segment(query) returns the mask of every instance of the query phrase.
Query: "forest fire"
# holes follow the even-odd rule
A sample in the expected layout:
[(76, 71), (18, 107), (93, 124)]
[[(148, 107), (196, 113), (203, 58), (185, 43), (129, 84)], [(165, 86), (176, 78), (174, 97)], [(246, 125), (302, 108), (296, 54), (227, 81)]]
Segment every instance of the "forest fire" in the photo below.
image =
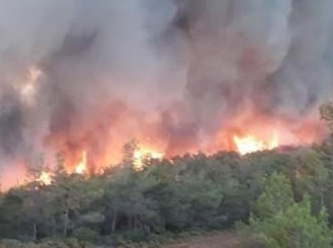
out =
[(159, 152), (156, 150), (145, 147), (138, 147), (134, 152), (133, 157), (134, 161), (134, 165), (136, 169), (140, 170), (144, 164), (144, 160), (147, 159), (160, 159), (164, 157), (164, 154), (161, 152)]
[[(325, 10), (324, 1), (315, 5), (309, 1), (289, 6), (286, 1), (277, 1), (276, 5), (246, 1), (245, 5), (223, 1), (161, 1), (141, 4), (141, 0), (131, 4), (126, 1), (103, 1), (97, 2), (83, 1), (73, 6), (65, 1), (58, 2), (40, 1), (34, 9), (27, 3), (14, 7), (9, 3), (1, 8), (8, 19), (2, 26), (6, 35), (1, 46), (0, 67), (0, 171), (6, 188), (13, 185), (27, 174), (25, 161), (37, 154), (45, 155), (44, 167), (55, 168), (55, 154), (61, 154), (67, 173), (93, 174), (109, 166), (119, 164), (123, 157), (123, 147), (132, 139), (139, 140), (139, 147), (134, 153), (135, 166), (141, 168), (146, 158), (170, 158), (200, 151), (210, 155), (222, 150), (236, 151), (243, 155), (249, 153), (287, 145), (304, 145), (319, 141), (324, 137), (325, 132), (318, 113), (319, 106), (330, 98), (333, 92), (330, 52), (332, 47), (331, 40), (317, 35), (319, 31), (324, 34), (331, 33), (331, 25), (324, 25), (316, 9)], [(61, 18), (53, 12), (54, 7), (67, 11)], [(294, 35), (295, 28), (305, 25)], [(50, 182), (44, 173), (42, 181)], [(50, 16), (55, 20), (44, 19)], [(293, 12), (290, 8), (300, 9)]]
[[(199, 151), (209, 154), (213, 154), (219, 151), (234, 151), (242, 155), (265, 150), (271, 150), (281, 146), (294, 146), (310, 144), (320, 139), (323, 128), (318, 121), (313, 121), (309, 120), (303, 121), (300, 125), (301, 132), (291, 132), (286, 122), (281, 121), (279, 126), (269, 123), (269, 121), (249, 115), (245, 121), (234, 120), (231, 128), (221, 128), (221, 134), (209, 140), (206, 144), (202, 141), (198, 141), (189, 137), (183, 136), (174, 140), (166, 139), (161, 130), (161, 123), (156, 123), (146, 130), (142, 122), (132, 135), (135, 134), (139, 137), (149, 136), (152, 138), (146, 139), (137, 139), (137, 143), (133, 145), (132, 157), (133, 165), (136, 170), (141, 170), (149, 159), (154, 159), (171, 158), (174, 156), (183, 155), (187, 153), (194, 154)], [(42, 171), (37, 181), (44, 185), (48, 185), (52, 183), (52, 170), (56, 163), (54, 154), (59, 151), (61, 154), (66, 171), (70, 174), (80, 174), (88, 177), (93, 174), (103, 172), (106, 167), (118, 165), (122, 161), (124, 154), (124, 147), (128, 142), (126, 132), (127, 130), (126, 123), (131, 117), (126, 111), (115, 127), (110, 124), (109, 129), (120, 130), (115, 139), (102, 142), (106, 146), (99, 148), (92, 145), (95, 137), (103, 137), (104, 131), (100, 133), (100, 129), (93, 129), (86, 133), (84, 130), (76, 130), (76, 133), (85, 138), (83, 139), (74, 138), (71, 145), (64, 146), (65, 137), (61, 133), (56, 136), (51, 136), (53, 143), (46, 143), (51, 145), (46, 147), (52, 151), (44, 164), (46, 171)], [(3, 188), (6, 189), (16, 184), (16, 181), (22, 181), (25, 172), (20, 172), (19, 176), (15, 179), (4, 181)], [(243, 128), (245, 122), (247, 122), (247, 129)], [(23, 164), (20, 170), (25, 170)]]
[(44, 171), (43, 170), (40, 176), (37, 181), (45, 185), (50, 185), (52, 182), (51, 173)]
[(237, 151), (242, 155), (243, 155), (254, 152), (265, 150), (270, 150), (275, 148), (279, 146), (279, 140), (276, 132), (274, 132), (274, 134), (268, 141), (262, 140), (258, 138), (253, 135), (248, 134), (248, 135), (240, 137), (241, 136), (234, 136), (233, 139), (235, 143)]
[(75, 173), (80, 174), (84, 174), (86, 172), (87, 168), (87, 155), (86, 151), (83, 151), (79, 162), (75, 168)]
[[(102, 173), (106, 167), (117, 165), (123, 160), (125, 144), (132, 144), (130, 150), (131, 150), (133, 166), (135, 170), (141, 170), (150, 159), (156, 159), (171, 158), (178, 155), (184, 155), (188, 150), (188, 153), (195, 153), (201, 151), (209, 155), (222, 150), (238, 152), (241, 156), (251, 153), (267, 150), (272, 150), (279, 147), (290, 146), (300, 146), (310, 144), (320, 139), (322, 132), (325, 128), (321, 126), (319, 121), (314, 121), (308, 120), (301, 123), (302, 132), (296, 133), (291, 133), (287, 126), (282, 121), (277, 129), (277, 125), (269, 125), (268, 122), (258, 122), (258, 116), (253, 123), (249, 121), (247, 126), (248, 130), (238, 128), (234, 130), (232, 129), (221, 130), (221, 135), (206, 146), (199, 147), (199, 143), (180, 143), (173, 147), (163, 145), (163, 140), (160, 136), (155, 134), (156, 139), (151, 139), (144, 141), (136, 140), (134, 143), (126, 142), (126, 136), (119, 136), (119, 140), (106, 144), (107, 149), (102, 153), (94, 154), (92, 147), (88, 146), (84, 143), (75, 145), (76, 149), (67, 148), (67, 150), (55, 147), (55, 151), (67, 151), (62, 153), (63, 163), (68, 174), (78, 174), (87, 177), (96, 174)], [(51, 155), (44, 164), (43, 170), (35, 181), (43, 185), (48, 185), (52, 184), (52, 178), (54, 174), (55, 156)], [(27, 176), (27, 172), (23, 163), (19, 172), (17, 168), (18, 177), (14, 178), (7, 178), (2, 185), (4, 191), (15, 185), (23, 185), (25, 176)], [(171, 149), (172, 153), (168, 153)], [(114, 145), (119, 143), (119, 146)]]
[[(78, 246), (139, 245), (144, 241), (162, 241), (158, 238), (194, 229), (209, 231), (234, 226), (236, 221), (247, 222), (257, 241), (278, 242), (283, 247), (293, 247), (295, 242), (316, 247), (330, 247), (333, 237), (330, 232), (333, 216), (331, 189), (333, 146), (333, 68), (333, 0), (159, 0), (128, 0), (72, 1), (60, 0), (0, 1), (0, 247), (32, 246), (44, 247), (44, 243), (50, 246), (64, 247), (74, 242)], [(287, 234), (290, 230), (294, 230), (283, 245), (279, 240), (282, 232)], [(311, 243), (320, 233), (319, 243)], [(328, 216), (320, 216), (322, 207)], [(270, 209), (280, 203), (286, 206)]]

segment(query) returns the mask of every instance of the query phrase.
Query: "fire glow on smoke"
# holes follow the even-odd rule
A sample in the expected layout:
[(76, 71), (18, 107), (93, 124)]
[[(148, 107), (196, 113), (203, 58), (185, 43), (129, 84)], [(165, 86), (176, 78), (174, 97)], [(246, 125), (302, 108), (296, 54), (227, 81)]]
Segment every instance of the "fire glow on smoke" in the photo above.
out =
[[(114, 129), (124, 130), (122, 126), (125, 123), (125, 134), (120, 133), (114, 135), (115, 141), (106, 144), (102, 154), (99, 150), (96, 155), (93, 152), (93, 147), (87, 146), (85, 139), (82, 139), (82, 143), (76, 141), (74, 146), (68, 146), (63, 142), (62, 135), (52, 137), (51, 143), (55, 142), (56, 147), (55, 151), (61, 151), (65, 161), (65, 167), (68, 173), (74, 173), (84, 175), (88, 174), (91, 169), (96, 172), (111, 164), (115, 164), (121, 161), (123, 145), (128, 141), (126, 133), (132, 127), (126, 127), (128, 121), (135, 121), (139, 128), (133, 126), (134, 134), (140, 137), (152, 135), (149, 141), (143, 138), (138, 140), (140, 145), (135, 149), (133, 156), (133, 164), (136, 169), (140, 170), (146, 159), (154, 159), (171, 158), (172, 156), (185, 154), (186, 152), (195, 153), (200, 149), (209, 154), (222, 150), (235, 151), (242, 155), (259, 151), (267, 150), (271, 150), (282, 145), (291, 145), (308, 144), (316, 140), (317, 136), (317, 125), (315, 121), (312, 127), (312, 121), (303, 123), (304, 127), (303, 132), (297, 133), (290, 133), (288, 129), (288, 122), (279, 122), (279, 130), (278, 132), (274, 123), (260, 118), (255, 112), (245, 112), (234, 119), (234, 125), (230, 128), (226, 127), (222, 127), (220, 131), (221, 135), (206, 146), (200, 147), (196, 142), (192, 144), (186, 140), (179, 139), (177, 144), (172, 145), (163, 143), (164, 139), (159, 133), (159, 124), (149, 124), (149, 130), (135, 117), (138, 113), (130, 110), (121, 105), (114, 109), (111, 112), (123, 111), (121, 118), (114, 128), (114, 123), (106, 124), (111, 130)], [(22, 101), (32, 107), (35, 102), (35, 94), (37, 94), (40, 82), (38, 81), (43, 75), (42, 70), (32, 66), (28, 71), (28, 76), (27, 83), (21, 85), (18, 89)], [(47, 185), (52, 184), (52, 172), (47, 171), (43, 171), (37, 181)], [(242, 126), (245, 122), (242, 118), (250, 121), (247, 127)], [(22, 177), (16, 179), (16, 184), (24, 181)], [(79, 135), (82, 130), (77, 130)], [(237, 126), (236, 130), (232, 127)], [(58, 138), (61, 142), (57, 143)]]
[(271, 150), (279, 146), (279, 141), (276, 132), (273, 133), (275, 134), (271, 136), (273, 137), (268, 137), (268, 141), (258, 139), (258, 138), (254, 136), (249, 134), (243, 137), (235, 136), (233, 137), (236, 147), (237, 151), (241, 154), (244, 155), (248, 153), (265, 150)]
[[(255, 136), (250, 134), (243, 136), (234, 135), (233, 138), (235, 146), (236, 151), (242, 155), (259, 151), (267, 150), (271, 150), (278, 147), (279, 143), (278, 137), (276, 131), (274, 131), (272, 136), (268, 137), (267, 136), (267, 140), (261, 140)], [(146, 159), (162, 159), (164, 156), (163, 152), (161, 152), (152, 148), (138, 146), (135, 150), (133, 154), (133, 165), (135, 169), (140, 170), (144, 164)], [(81, 155), (80, 160), (74, 167), (73, 173), (75, 173), (83, 175), (87, 173), (87, 155), (86, 151), (82, 151)], [(52, 174), (49, 172), (45, 172), (43, 171), (39, 179), (39, 181), (47, 185), (51, 184), (52, 180)]]
[[(1, 184), (7, 188), (23, 180), (27, 173), (25, 161), (41, 152), (45, 157), (45, 166), (54, 167), (55, 154), (62, 153), (67, 172), (88, 175), (120, 162), (123, 156), (123, 146), (134, 138), (140, 144), (133, 156), (134, 165), (140, 170), (146, 158), (166, 158), (200, 151), (210, 154), (223, 150), (238, 151), (241, 155), (286, 145), (302, 145), (320, 141), (326, 134), (318, 115), (318, 106), (333, 95), (333, 76), (332, 72), (333, 50), (333, 0), (312, 1), (282, 0), (270, 1), (242, 0), (198, 0), (182, 1), (172, 0), (156, 1), (150, 0), (116, 1), (65, 1), (49, 0), (32, 3), (28, 1), (0, 1), (0, 29), (4, 36), (0, 38), (0, 164)], [(53, 176), (46, 172), (39, 178), (48, 185)]]

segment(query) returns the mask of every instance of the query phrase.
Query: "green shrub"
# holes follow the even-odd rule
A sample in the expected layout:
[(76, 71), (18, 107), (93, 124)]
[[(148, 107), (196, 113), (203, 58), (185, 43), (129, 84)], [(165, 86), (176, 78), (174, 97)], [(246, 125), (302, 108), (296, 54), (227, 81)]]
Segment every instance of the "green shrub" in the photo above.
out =
[(92, 243), (96, 242), (98, 240), (99, 236), (99, 235), (96, 231), (89, 229), (91, 228), (84, 227), (80, 227), (73, 232), (72, 237), (73, 237), (80, 241), (88, 241)]
[[(328, 226), (328, 215), (325, 208), (322, 209), (318, 216), (313, 215), (311, 211), (311, 203), (309, 197), (306, 196), (301, 203), (296, 203), (291, 196), (290, 190), (291, 186), (284, 176), (273, 174), (267, 181), (264, 191), (256, 203), (256, 214), (251, 216), (250, 221), (250, 227), (256, 234), (257, 239), (261, 242), (268, 248), (330, 248), (333, 240), (331, 231)], [(281, 203), (275, 206), (273, 203)]]

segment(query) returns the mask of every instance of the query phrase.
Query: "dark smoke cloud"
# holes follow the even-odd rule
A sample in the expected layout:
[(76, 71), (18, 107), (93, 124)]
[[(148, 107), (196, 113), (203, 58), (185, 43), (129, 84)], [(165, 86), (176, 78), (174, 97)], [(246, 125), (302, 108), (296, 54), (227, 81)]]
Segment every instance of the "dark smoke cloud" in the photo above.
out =
[(188, 96), (191, 101), (196, 120), (203, 124), (209, 132), (220, 127), (222, 122), (249, 107), (254, 107), (260, 113), (275, 116), (283, 115), (300, 117), (313, 112), (324, 99), (332, 96), (333, 89), (332, 70), (332, 28), (333, 6), (332, 1), (326, 0), (316, 1), (292, 1), (288, 0), (266, 1), (228, 1), (210, 0), (208, 1), (188, 1), (185, 8), (187, 12), (183, 18), (187, 19), (185, 29), (192, 45), (193, 55), (187, 84)]
[[(250, 112), (278, 120), (282, 117), (288, 119), (291, 127), (307, 116), (313, 114), (322, 101), (333, 95), (333, 68), (333, 2), (329, 0), (271, 0), (168, 0), (164, 1), (146, 0), (107, 1), (103, 0), (14, 0), (0, 2), (0, 153), (3, 159), (46, 148), (73, 150), (73, 154), (82, 146), (98, 155), (104, 153), (108, 143), (113, 142), (119, 133), (129, 139), (136, 135), (135, 130), (142, 129), (144, 134), (157, 132), (160, 139), (168, 140), (167, 150), (174, 154), (175, 147), (185, 148), (196, 143), (197, 148), (214, 139), (221, 127), (230, 126), (239, 114)], [(42, 70), (32, 101), (27, 101), (21, 90), (29, 79), (29, 71), (33, 66)], [(150, 112), (159, 113), (152, 122)], [(241, 125), (248, 124), (245, 118)]]

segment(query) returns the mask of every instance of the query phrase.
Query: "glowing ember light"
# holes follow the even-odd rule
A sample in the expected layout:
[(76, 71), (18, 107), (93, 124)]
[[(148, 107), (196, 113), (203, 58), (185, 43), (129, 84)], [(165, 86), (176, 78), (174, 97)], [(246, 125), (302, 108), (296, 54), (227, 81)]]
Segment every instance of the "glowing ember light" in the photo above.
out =
[(148, 158), (155, 159), (160, 159), (164, 157), (164, 154), (155, 150), (149, 148), (143, 147), (145, 148), (139, 148), (134, 151), (133, 159), (134, 161), (134, 166), (138, 169), (142, 168), (144, 161), (144, 159)]
[(36, 82), (42, 74), (42, 72), (39, 68), (33, 67), (31, 69), (30, 67), (29, 74), (30, 80), (28, 81), (32, 82)]
[(19, 89), (22, 99), (27, 103), (31, 105), (34, 101), (34, 97), (36, 90), (37, 82), (40, 77), (41, 77), (42, 73), (42, 72), (39, 68), (33, 67), (32, 66), (29, 70), (29, 73), (27, 81), (22, 85), (21, 85)]
[(43, 183), (45, 185), (50, 185), (52, 181), (50, 173), (43, 171), (40, 176), (38, 180), (38, 182)]
[(245, 136), (242, 137), (238, 136), (234, 136), (233, 139), (235, 143), (238, 152), (242, 155), (255, 152), (258, 151), (267, 150), (271, 150), (277, 147), (278, 147), (279, 143), (278, 137), (276, 132), (274, 132), (274, 134), (268, 142), (261, 140), (254, 136), (249, 134)]
[(278, 147), (279, 145), (279, 137), (276, 130), (274, 130), (274, 133), (272, 138), (270, 142), (269, 141), (269, 145), (268, 149), (272, 150), (273, 149)]
[(84, 174), (86, 172), (87, 162), (87, 155), (86, 151), (83, 151), (81, 157), (80, 161), (76, 167), (75, 169), (75, 173), (80, 174)]

